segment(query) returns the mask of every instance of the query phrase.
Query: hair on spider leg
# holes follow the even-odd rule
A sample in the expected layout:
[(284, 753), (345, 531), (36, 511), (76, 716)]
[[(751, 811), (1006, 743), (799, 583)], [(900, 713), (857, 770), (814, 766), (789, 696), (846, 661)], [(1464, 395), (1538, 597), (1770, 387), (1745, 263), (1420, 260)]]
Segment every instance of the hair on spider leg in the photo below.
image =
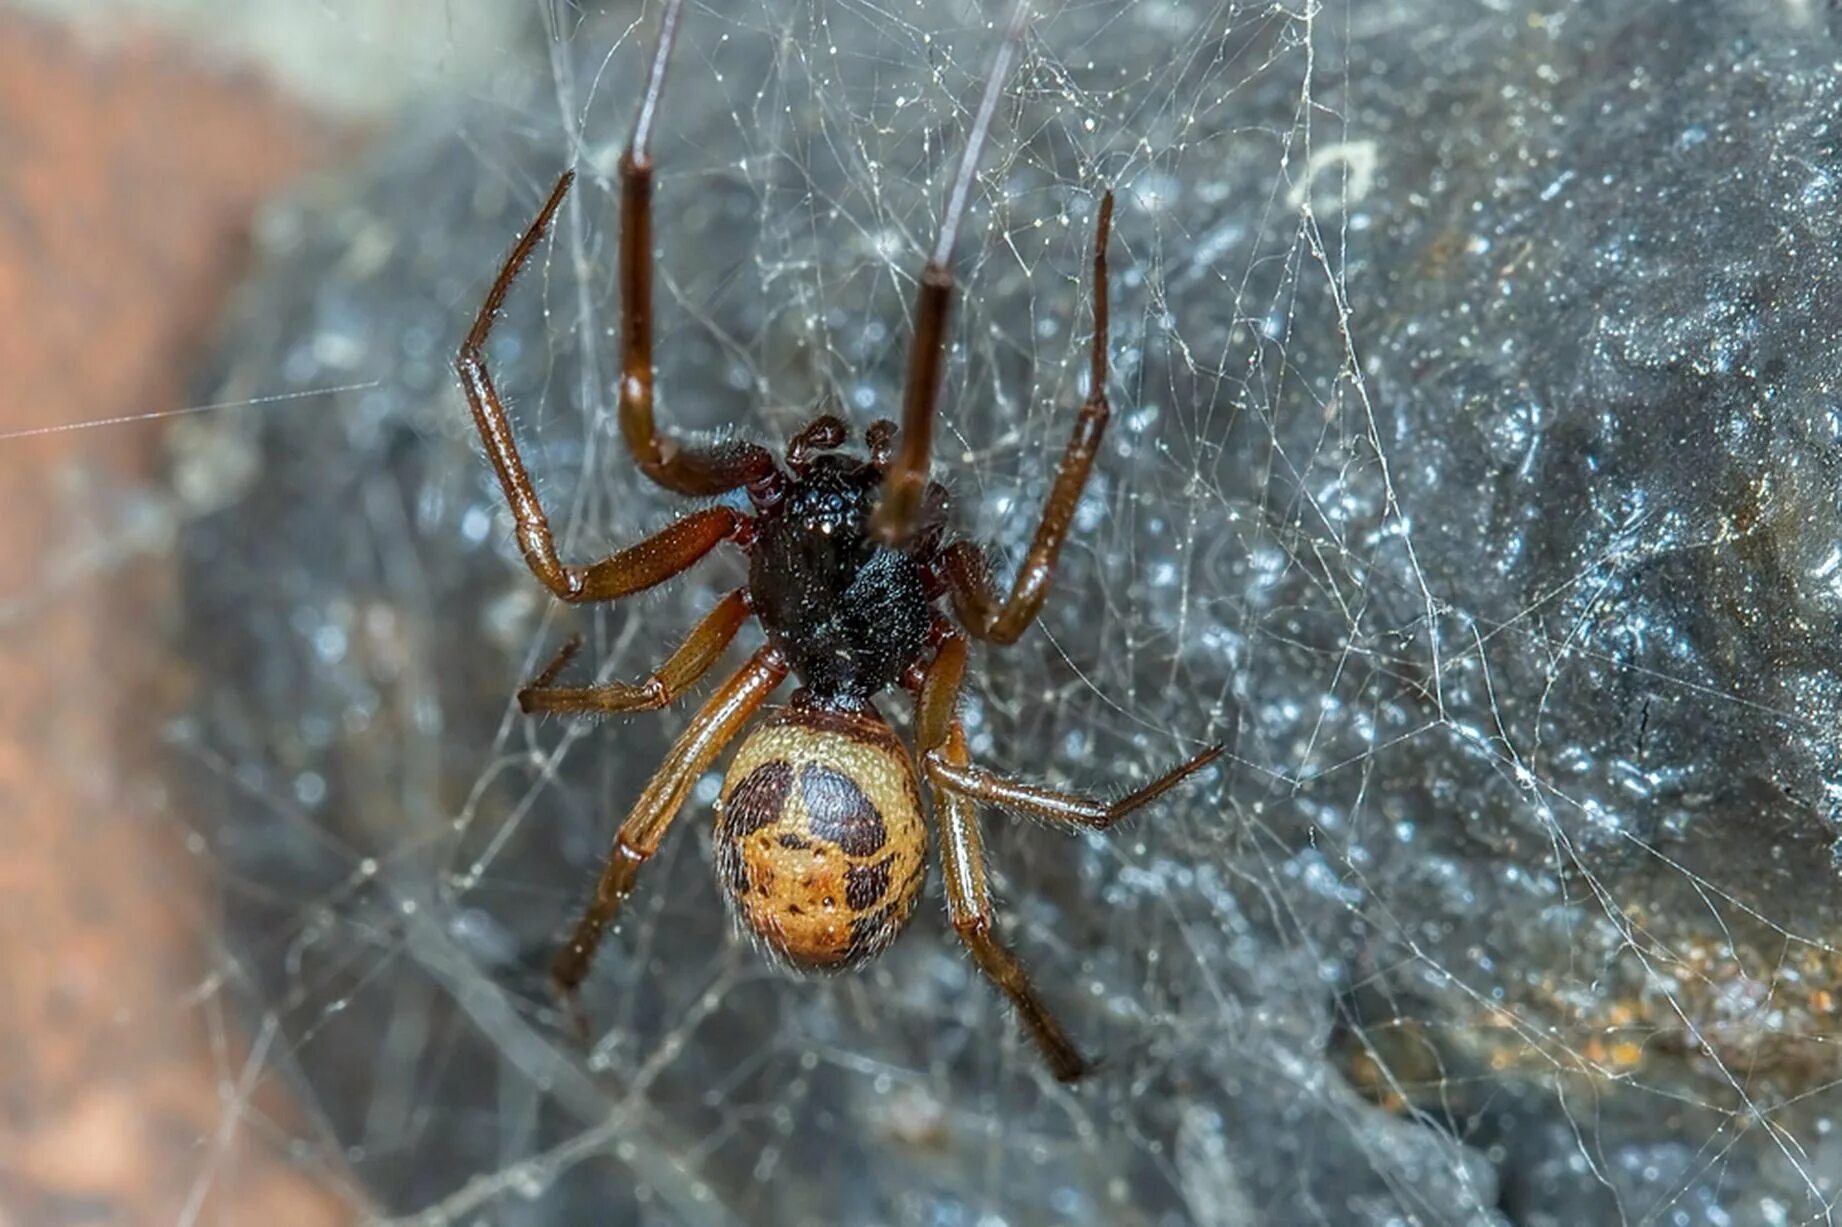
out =
[[(945, 488), (934, 478), (931, 445), (953, 296), (956, 241), (1006, 78), (1020, 51), (1028, 10), (1018, 3), (1003, 35), (950, 186), (935, 246), (922, 272), (899, 423), (880, 419), (864, 431), (864, 454), (849, 451), (850, 425), (827, 406), (791, 437), (780, 458), (747, 439), (690, 440), (655, 421), (652, 296), (652, 129), (663, 117), (664, 84), (683, 0), (668, 0), (628, 146), (620, 162), (620, 429), (640, 472), (665, 489), (698, 498), (744, 493), (749, 511), (721, 504), (690, 513), (632, 546), (583, 566), (562, 561), (483, 353), (508, 291), (547, 229), (572, 181), (566, 171), (501, 268), (457, 354), (456, 369), (483, 446), (513, 517), (526, 566), (559, 599), (576, 604), (621, 600), (681, 574), (726, 542), (747, 558), (747, 583), (723, 597), (644, 681), (557, 685), (580, 643), (570, 640), (517, 696), (524, 712), (596, 715), (654, 710), (672, 702), (710, 672), (747, 621), (759, 622), (766, 640), (691, 716), (621, 823), (593, 894), (551, 967), (570, 1020), (587, 1033), (577, 995), (604, 935), (703, 774), (740, 737), (715, 805), (714, 864), (733, 916), (776, 961), (799, 971), (837, 971), (860, 965), (888, 947), (912, 917), (926, 873), (928, 811), (938, 831), (950, 922), (983, 973), (1006, 995), (1054, 1075), (1069, 1082), (1093, 1071), (997, 933), (977, 808), (983, 802), (1020, 810), (1069, 828), (1104, 829), (1216, 760), (1214, 745), (1117, 800), (1105, 801), (1018, 781), (973, 763), (958, 710), (970, 638), (1007, 646), (1037, 620), (1107, 424), (1107, 259), (1113, 196), (1105, 193), (1095, 219), (1090, 389), (1071, 426), (1032, 542), (1007, 593), (995, 587), (984, 549), (952, 535)], [(875, 702), (891, 689), (914, 695), (913, 750), (903, 744)], [(766, 704), (790, 673), (800, 685), (784, 706)]]

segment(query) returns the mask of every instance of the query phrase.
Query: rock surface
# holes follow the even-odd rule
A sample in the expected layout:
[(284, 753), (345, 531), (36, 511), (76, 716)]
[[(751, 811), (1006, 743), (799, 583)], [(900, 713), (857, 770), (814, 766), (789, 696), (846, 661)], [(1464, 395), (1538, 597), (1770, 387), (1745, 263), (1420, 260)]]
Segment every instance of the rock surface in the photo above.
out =
[[(1052, 1085), (942, 924), (922, 924), (863, 976), (803, 982), (777, 976), (729, 928), (707, 870), (708, 780), (607, 943), (586, 997), (598, 1043), (578, 1053), (544, 987), (544, 968), (619, 820), (687, 712), (577, 727), (525, 721), (508, 700), (572, 624), (604, 674), (636, 679), (741, 570), (728, 560), (616, 609), (566, 617), (522, 570), (449, 371), (449, 355), (508, 244), (576, 148), (584, 181), (503, 321), (494, 360), (540, 486), (577, 557), (629, 541), (677, 506), (634, 474), (611, 427), (617, 217), (610, 182), (648, 27), (591, 21), (531, 72), (527, 101), (406, 123), (363, 176), (283, 218), (200, 397), (280, 374), (292, 388), (366, 384), (284, 413), (221, 419), (180, 458), (217, 506), (186, 538), (189, 655), (208, 679), (178, 747), (211, 849), (224, 868), (227, 931), (323, 1120), (303, 1144), (401, 1213), (535, 1221), (1252, 1222), (1820, 1221), (1841, 1193), (1836, 1084), (1838, 610), (1837, 40), (1818, 8), (1643, 1), (1602, 12), (1401, 1), (1285, 10), (1192, 4), (1073, 6), (1036, 22), (975, 197), (939, 441), (962, 527), (1018, 555), (1081, 386), (1095, 192), (1116, 185), (1114, 432), (1039, 633), (977, 659), (973, 750), (993, 767), (1103, 788), (1222, 737), (1233, 764), (1112, 837), (1074, 840), (988, 817), (1009, 935), (1068, 1026), (1108, 1064), (1078, 1091)], [(735, 26), (694, 11), (660, 125), (661, 412), (680, 426), (783, 438), (827, 397), (862, 423), (897, 404), (912, 285), (994, 36), (790, 6), (784, 23)]]

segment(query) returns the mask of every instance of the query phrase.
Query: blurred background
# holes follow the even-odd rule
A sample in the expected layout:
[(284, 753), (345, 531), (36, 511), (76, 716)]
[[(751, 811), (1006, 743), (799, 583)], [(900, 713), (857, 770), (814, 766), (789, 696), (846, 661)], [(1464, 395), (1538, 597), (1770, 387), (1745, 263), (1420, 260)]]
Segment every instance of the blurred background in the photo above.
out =
[[(493, 367), (566, 552), (587, 558), (666, 522), (682, 505), (637, 478), (611, 425), (616, 166), (658, 12), (655, 2), (0, 0), (0, 711), (0, 969), (0, 1223), (1830, 1223), (1842, 1198), (1838, 1032), (1842, 405), (1837, 121), (1842, 45), (1825, 5), (1651, 0), (1601, 10), (1423, 0), (1038, 2), (972, 196), (937, 449), (960, 527), (1014, 560), (1027, 542), (1086, 371), (1093, 211), (1115, 189), (1112, 429), (1041, 625), (1010, 651), (979, 651), (965, 714), (979, 760), (1074, 788), (1121, 789), (1216, 739), (1225, 764), (1118, 832), (1069, 838), (993, 812), (985, 821), (1006, 936), (1103, 1073), (1077, 1089), (1055, 1085), (945, 925), (937, 879), (906, 939), (859, 975), (801, 982), (772, 971), (732, 928), (709, 870), (706, 778), (586, 985), (591, 1043), (572, 1039), (544, 975), (620, 818), (689, 712), (587, 724), (525, 719), (510, 698), (571, 630), (587, 637), (580, 670), (633, 679), (742, 572), (729, 558), (613, 609), (560, 610), (524, 571), (450, 374), (450, 356), (504, 254), (564, 166), (580, 179), (494, 336)], [(914, 285), (1006, 11), (1000, 4), (690, 3), (659, 129), (660, 414), (681, 427), (784, 439), (822, 403), (866, 424), (898, 403)]]
[(212, 981), (221, 966), (206, 878), (187, 856), (158, 750), (160, 731), (193, 682), (170, 652), (177, 624), (174, 539), (193, 505), (175, 483), (164, 444), (175, 415), (215, 413), (188, 397), (194, 373), (254, 255), (254, 235), (270, 202), (358, 159), (405, 108), (474, 95), (534, 40), (537, 14), (501, 4), (301, 4), (146, 0), (76, 4), (0, 4), (0, 212), (1, 362), (9, 374), (0, 415), (0, 473), (10, 529), (0, 550), (0, 786), (8, 832), (0, 958), (8, 986), (0, 1074), (8, 1109), (0, 1129), (0, 1219), (9, 1223), (348, 1222), (358, 1216), (363, 1194), (318, 1166), (301, 1164), (262, 1119), (299, 1121), (299, 1106), (251, 1048), (250, 1019), (225, 1010)]

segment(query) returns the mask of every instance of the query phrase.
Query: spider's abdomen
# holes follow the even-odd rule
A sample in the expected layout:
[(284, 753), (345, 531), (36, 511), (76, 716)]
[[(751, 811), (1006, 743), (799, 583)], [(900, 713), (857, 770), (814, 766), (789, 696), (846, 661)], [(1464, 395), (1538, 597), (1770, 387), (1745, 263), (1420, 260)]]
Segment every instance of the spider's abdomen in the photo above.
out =
[(920, 566), (909, 554), (877, 545), (867, 535), (867, 524), (880, 488), (881, 472), (860, 459), (834, 454), (817, 457), (789, 487), (782, 504), (757, 519), (757, 538), (751, 554), (749, 586), (756, 611), (771, 642), (784, 654), (801, 682), (821, 701), (868, 698), (895, 684), (925, 645), (930, 615)]
[(907, 751), (887, 726), (876, 720), (805, 708), (781, 708), (774, 713), (743, 742), (723, 782), (714, 841), (716, 871), (737, 917), (777, 956), (798, 969), (843, 969), (877, 954), (896, 937), (912, 913), (924, 877), (927, 842), (916, 778)]

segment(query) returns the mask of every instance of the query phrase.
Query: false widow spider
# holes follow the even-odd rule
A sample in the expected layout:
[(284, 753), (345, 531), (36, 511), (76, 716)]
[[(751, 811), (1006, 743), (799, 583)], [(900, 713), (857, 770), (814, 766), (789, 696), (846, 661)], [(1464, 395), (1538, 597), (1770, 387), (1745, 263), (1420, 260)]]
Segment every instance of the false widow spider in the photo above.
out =
[[(922, 272), (900, 424), (880, 419), (866, 430), (867, 457), (842, 452), (848, 427), (834, 415), (817, 416), (788, 442), (784, 470), (763, 446), (738, 440), (694, 444), (657, 429), (653, 409), (651, 137), (683, 0), (668, 0), (631, 138), (620, 164), (621, 435), (642, 473), (670, 491), (699, 498), (744, 490), (753, 514), (719, 504), (695, 511), (639, 543), (585, 567), (563, 563), (483, 356), (489, 335), (513, 283), (547, 230), (574, 177), (566, 171), (500, 270), (458, 352), (457, 371), (485, 450), (516, 523), (516, 537), (529, 570), (558, 598), (569, 603), (611, 602), (670, 579), (728, 540), (748, 554), (748, 583), (725, 596), (644, 683), (567, 686), (555, 682), (579, 645), (572, 639), (517, 697), (524, 712), (608, 713), (656, 710), (675, 700), (711, 668), (751, 615), (761, 623), (767, 642), (707, 700), (669, 751), (621, 826), (593, 897), (553, 963), (552, 979), (581, 1028), (576, 996), (603, 935), (701, 776), (791, 671), (802, 684), (786, 707), (772, 708), (736, 753), (717, 802), (716, 867), (734, 912), (768, 950), (795, 969), (842, 969), (874, 956), (900, 933), (921, 893), (928, 839), (914, 763), (872, 700), (899, 683), (916, 698), (916, 753), (932, 795), (951, 921), (983, 972), (1009, 996), (1057, 1079), (1075, 1080), (1091, 1070), (997, 936), (976, 811), (983, 801), (1075, 828), (1105, 829), (1214, 760), (1223, 749), (1216, 744), (1113, 803), (1017, 781), (972, 764), (957, 705), (967, 660), (967, 637), (1010, 645), (1037, 617), (1107, 421), (1107, 249), (1113, 197), (1102, 197), (1095, 235), (1090, 391), (1063, 452), (1035, 537), (1008, 597), (999, 596), (980, 546), (946, 538), (947, 491), (929, 477), (931, 441), (952, 293), (951, 259), (978, 158), (1021, 35), (1021, 6), (989, 76), (932, 255)], [(957, 627), (937, 605), (948, 597)]]

